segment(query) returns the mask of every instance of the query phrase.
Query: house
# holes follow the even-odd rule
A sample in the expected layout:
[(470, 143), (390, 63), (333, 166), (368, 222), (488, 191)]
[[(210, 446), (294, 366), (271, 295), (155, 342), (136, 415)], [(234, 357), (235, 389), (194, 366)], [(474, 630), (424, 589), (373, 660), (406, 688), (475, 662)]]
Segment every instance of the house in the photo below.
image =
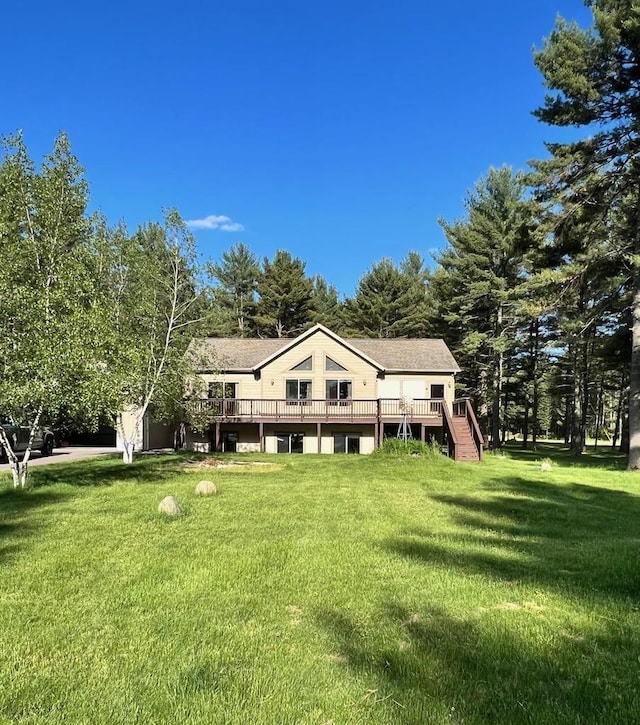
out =
[(469, 400), (454, 400), (455, 376), (460, 368), (442, 339), (343, 339), (322, 325), (317, 325), (293, 339), (256, 339), (206, 338), (193, 340), (188, 351), (204, 384), (204, 396), (193, 402), (195, 413), (209, 414), (210, 426), (205, 434), (188, 433), (187, 446), (196, 450), (284, 453), (370, 453), (379, 446), (385, 437), (408, 437), (441, 443), (456, 460), (480, 461), (483, 440)]

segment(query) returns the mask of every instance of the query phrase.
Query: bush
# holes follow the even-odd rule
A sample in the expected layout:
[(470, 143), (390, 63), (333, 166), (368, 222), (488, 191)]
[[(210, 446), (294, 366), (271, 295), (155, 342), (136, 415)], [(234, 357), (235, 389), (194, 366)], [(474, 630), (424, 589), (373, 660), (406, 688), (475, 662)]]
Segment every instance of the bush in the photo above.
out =
[(389, 455), (416, 455), (433, 457), (442, 455), (440, 444), (435, 440), (429, 443), (413, 439), (405, 440), (389, 437), (391, 438), (385, 438), (379, 450), (379, 453)]

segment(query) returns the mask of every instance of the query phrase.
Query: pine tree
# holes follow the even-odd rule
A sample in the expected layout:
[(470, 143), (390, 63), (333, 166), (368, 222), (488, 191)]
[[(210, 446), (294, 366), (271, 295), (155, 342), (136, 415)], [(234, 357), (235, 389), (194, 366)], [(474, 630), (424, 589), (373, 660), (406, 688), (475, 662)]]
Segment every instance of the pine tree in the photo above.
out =
[(477, 183), (465, 202), (466, 218), (450, 223), (441, 220), (449, 246), (438, 258), (440, 267), (434, 274), (431, 285), (435, 316), (441, 320), (441, 332), (457, 355), (462, 368), (461, 382), (472, 398), (484, 422), (491, 421), (491, 446), (500, 447), (503, 412), (503, 393), (506, 360), (514, 351), (520, 301), (522, 297), (523, 261), (532, 222), (531, 206), (524, 200), (525, 183), (523, 175), (503, 167), (493, 169)]
[(322, 275), (316, 275), (313, 279), (313, 310), (312, 317), (314, 324), (321, 324), (340, 335), (343, 327), (343, 306), (340, 301), (337, 288), (333, 285), (329, 284)]
[(222, 259), (219, 263), (207, 265), (207, 272), (218, 281), (219, 285), (215, 292), (215, 299), (220, 311), (220, 319), (219, 323), (220, 333), (224, 335), (244, 337), (250, 337), (254, 335), (253, 317), (256, 309), (256, 292), (260, 270), (257, 258), (245, 244), (239, 242), (222, 254)]
[(602, 230), (610, 229), (612, 214), (618, 216), (615, 233), (598, 235), (603, 244), (594, 244), (590, 254), (583, 256), (583, 270), (587, 275), (604, 262), (613, 262), (614, 275), (625, 272), (625, 284), (631, 295), (632, 343), (630, 366), (629, 414), (630, 446), (628, 465), (630, 469), (640, 469), (640, 105), (637, 98), (640, 85), (640, 12), (635, 0), (590, 0), (587, 4), (593, 11), (593, 26), (586, 30), (559, 18), (554, 29), (535, 56), (535, 62), (552, 93), (546, 95), (544, 105), (535, 112), (539, 119), (551, 125), (584, 128), (585, 138), (572, 142), (547, 144), (553, 157), (534, 165), (539, 174), (537, 183), (550, 204), (560, 210), (558, 225), (586, 210), (592, 216), (593, 224), (599, 219)]
[(297, 335), (312, 324), (313, 316), (313, 283), (305, 274), (305, 263), (298, 258), (294, 258), (288, 251), (278, 250), (272, 260), (265, 258), (257, 286), (258, 302), (256, 307), (255, 322), (259, 336), (285, 338)]
[(357, 334), (375, 338), (392, 338), (425, 337), (430, 335), (429, 309), (427, 293), (428, 275), (421, 255), (412, 250), (396, 268), (391, 260), (386, 258), (375, 264), (361, 278), (354, 297), (345, 300), (345, 323), (351, 334)]

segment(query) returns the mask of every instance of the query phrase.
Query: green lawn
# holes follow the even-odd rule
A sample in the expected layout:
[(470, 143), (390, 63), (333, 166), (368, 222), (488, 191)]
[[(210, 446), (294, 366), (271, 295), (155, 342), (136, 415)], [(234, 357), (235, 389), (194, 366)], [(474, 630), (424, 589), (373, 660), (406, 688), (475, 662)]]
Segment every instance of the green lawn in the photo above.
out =
[[(456, 464), (447, 460), (372, 456), (236, 456), (244, 461), (269, 460), (280, 466), (213, 470), (185, 468), (185, 456), (147, 456), (128, 467), (113, 459), (32, 469), (33, 490), (15, 493), (0, 475), (0, 723), (417, 723), (550, 723), (640, 723), (640, 476), (622, 471), (623, 462), (602, 451), (577, 463), (551, 446), (536, 453), (511, 452), (506, 458), (488, 456), (481, 465)], [(185, 505), (186, 514), (170, 521), (155, 513), (160, 499), (171, 492)], [(194, 486), (202, 478), (212, 478), (219, 487), (218, 497), (195, 498)], [(541, 457), (555, 458), (552, 473), (540, 472)]]

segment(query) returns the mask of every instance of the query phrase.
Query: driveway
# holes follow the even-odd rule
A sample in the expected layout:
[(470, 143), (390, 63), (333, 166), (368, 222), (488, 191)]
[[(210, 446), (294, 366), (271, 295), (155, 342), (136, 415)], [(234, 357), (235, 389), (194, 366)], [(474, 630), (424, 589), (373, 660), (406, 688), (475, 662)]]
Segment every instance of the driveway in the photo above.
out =
[[(67, 447), (55, 448), (51, 456), (43, 457), (39, 451), (33, 451), (32, 456), (29, 460), (29, 467), (34, 466), (55, 464), (56, 463), (65, 463), (88, 458), (95, 457), (109, 453), (113, 453), (117, 452), (115, 447), (92, 447), (71, 446)], [(9, 463), (2, 463), (0, 466), (0, 471), (10, 470)]]

